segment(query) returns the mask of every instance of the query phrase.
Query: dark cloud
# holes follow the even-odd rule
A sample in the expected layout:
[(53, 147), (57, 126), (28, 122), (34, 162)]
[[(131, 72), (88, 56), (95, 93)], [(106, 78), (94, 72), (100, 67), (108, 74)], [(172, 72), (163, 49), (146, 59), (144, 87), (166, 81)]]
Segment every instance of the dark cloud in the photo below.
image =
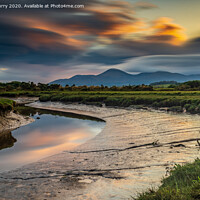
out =
[[(96, 50), (91, 53), (87, 54), (87, 56), (83, 59), (82, 57), (78, 58), (88, 63), (93, 62), (93, 63), (112, 64), (122, 63), (127, 59), (136, 57), (140, 57), (152, 55), (179, 55), (196, 54), (200, 54), (200, 39), (198, 38), (193, 39), (188, 41), (183, 45), (181, 46), (175, 45), (175, 46), (168, 43), (162, 42), (159, 43), (158, 41), (164, 41), (168, 40), (172, 38), (172, 36), (150, 36), (148, 42), (139, 41), (127, 40), (117, 40), (112, 44), (103, 48)], [(95, 61), (96, 58), (96, 63)], [(191, 61), (190, 59), (189, 62)]]
[[(78, 4), (84, 4), (86, 8), (82, 9), (15, 9), (3, 10), (0, 14), (0, 65), (10, 70), (4, 72), (5, 78), (9, 76), (9, 80), (15, 76), (23, 78), (19, 73), (30, 72), (29, 78), (35, 80), (37, 76), (42, 80), (42, 76), (47, 77), (52, 77), (52, 74), (58, 74), (65, 70), (81, 64), (99, 66), (98, 64), (102, 65), (103, 67), (122, 63), (126, 63), (126, 59), (152, 55), (167, 55), (172, 54), (176, 55), (200, 53), (200, 39), (198, 38), (187, 42), (183, 27), (174, 23), (172, 19), (166, 18), (160, 18), (148, 24), (141, 19), (137, 17), (136, 12), (141, 9), (147, 9), (156, 8), (156, 6), (150, 3), (140, 2), (133, 4), (123, 1), (85, 0), (60, 0), (55, 3)], [(49, 0), (18, 0), (18, 3), (23, 3), (34, 4), (39, 3), (44, 4), (49, 3)], [(7, 3), (7, 0), (1, 0), (1, 3)], [(41, 70), (39, 76), (36, 70)], [(0, 70), (0, 78), (2, 79), (2, 73)]]
[(146, 56), (138, 58), (132, 59), (127, 60), (126, 62), (120, 65), (121, 68), (126, 70), (130, 72), (145, 72), (166, 71), (179, 73), (188, 74), (200, 74), (200, 54), (186, 54), (182, 55), (160, 55)]
[(1, 45), (0, 54), (0, 62), (8, 60), (8, 64), (10, 60), (23, 62), (30, 63), (47, 64), (48, 65), (53, 64), (60, 63), (67, 60), (73, 58), (74, 54), (80, 51), (80, 50), (71, 45), (63, 44), (61, 40), (65, 39), (63, 36), (53, 32), (39, 29), (23, 27), (12, 24), (7, 24), (0, 21), (0, 47)]
[(118, 64), (122, 62), (126, 59), (130, 57), (128, 56), (120, 56), (120, 55), (116, 57), (116, 56), (113, 55), (111, 56), (103, 54), (101, 53), (103, 52), (91, 52), (87, 54), (87, 56), (78, 57), (76, 61), (76, 62), (83, 63), (98, 63), (107, 65), (111, 65)]
[[(52, 9), (48, 10), (32, 9), (10, 9), (5, 12), (0, 13), (0, 44), (3, 50), (0, 53), (0, 62), (5, 61), (10, 62), (10, 60), (20, 62), (43, 64), (52, 65), (63, 63), (80, 56), (81, 60), (86, 60), (90, 58), (92, 62), (99, 62), (101, 61), (99, 53), (89, 53), (86, 58), (82, 58), (85, 51), (95, 43), (101, 45), (97, 38), (103, 35), (103, 37), (115, 40), (120, 35), (124, 33), (115, 34), (111, 32), (114, 29), (118, 29), (122, 26), (128, 26), (138, 19), (129, 14), (134, 13), (131, 9), (130, 4), (118, 1), (118, 2), (111, 1), (107, 2), (98, 0), (88, 0), (87, 2), (84, 0), (62, 0), (58, 3), (77, 4), (84, 4), (86, 9), (67, 9), (67, 13), (65, 9)], [(33, 4), (39, 3), (44, 4), (50, 2), (46, 0), (40, 0), (28, 1), (19, 0), (18, 3), (25, 4), (23, 3)], [(115, 11), (110, 12), (110, 10), (106, 11), (103, 8), (108, 8)], [(107, 63), (114, 63), (111, 59)], [(2, 4), (7, 2), (2, 0)], [(103, 7), (99, 10), (98, 6)], [(131, 12), (122, 12), (127, 10)]]
[(150, 55), (156, 55), (177, 54), (182, 54), (186, 52), (188, 52), (181, 47), (179, 46), (173, 46), (169, 44), (155, 42), (141, 42), (130, 40), (116, 40), (115, 43), (100, 49), (94, 50), (90, 52), (83, 56), (77, 57), (78, 61), (82, 62), (91, 63), (98, 63), (110, 65), (110, 64), (114, 64), (123, 63), (126, 59), (131, 58)]
[(154, 4), (147, 2), (141, 1), (134, 4), (134, 6), (135, 9), (148, 9), (157, 8), (158, 6)]
[(183, 47), (185, 50), (186, 51), (193, 53), (199, 53), (200, 51), (200, 37), (196, 37), (198, 38), (195, 38), (187, 42)]

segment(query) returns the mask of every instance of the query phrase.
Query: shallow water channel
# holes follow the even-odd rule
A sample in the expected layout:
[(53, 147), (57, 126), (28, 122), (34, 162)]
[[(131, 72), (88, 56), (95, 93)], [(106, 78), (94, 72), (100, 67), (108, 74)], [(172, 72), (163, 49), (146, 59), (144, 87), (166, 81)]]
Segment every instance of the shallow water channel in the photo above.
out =
[(96, 135), (102, 130), (106, 123), (102, 121), (95, 118), (79, 115), (76, 114), (51, 111), (37, 109), (31, 109), (31, 112), (29, 113), (35, 120), (34, 122), (27, 125), (14, 130), (5, 132), (0, 134), (0, 172), (14, 169), (43, 158), (49, 156), (62, 152), (62, 151), (71, 149), (79, 145), (92, 138)]

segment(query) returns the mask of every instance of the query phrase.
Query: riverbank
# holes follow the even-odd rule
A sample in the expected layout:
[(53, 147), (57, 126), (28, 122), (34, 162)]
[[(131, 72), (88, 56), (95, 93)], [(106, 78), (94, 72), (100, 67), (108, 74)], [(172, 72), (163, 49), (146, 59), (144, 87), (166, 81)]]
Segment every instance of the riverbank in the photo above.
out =
[(4, 116), (0, 116), (0, 135), (2, 131), (3, 132), (7, 130), (12, 130), (17, 128), (21, 126), (23, 126), (34, 121), (35, 120), (30, 117), (24, 116), (23, 116), (12, 112), (8, 113)]
[(16, 170), (6, 173), (0, 174), (0, 195), (2, 198), (13, 199), (86, 199), (131, 199), (131, 196), (137, 196), (138, 192), (146, 191), (150, 186), (159, 186), (161, 179), (176, 162), (181, 164), (192, 161), (197, 157), (199, 153), (196, 140), (200, 137), (199, 133), (200, 129), (200, 116), (183, 114), (173, 114), (158, 112), (152, 112), (145, 110), (123, 109), (100, 107), (75, 104), (67, 105), (49, 102), (47, 103), (32, 103), (31, 106), (35, 107), (89, 115), (89, 116), (98, 117), (106, 121), (106, 126), (101, 133), (91, 140), (73, 150), (64, 152), (50, 157)]
[[(12, 100), (3, 98), (0, 98), (0, 136), (2, 131), (3, 132), (4, 132), (8, 130), (12, 130), (24, 125), (25, 125), (34, 121), (33, 119), (27, 116), (23, 116), (19, 114), (13, 112), (14, 107), (16, 104), (16, 102)], [(25, 103), (31, 102), (30, 101), (25, 101)]]
[(170, 176), (162, 180), (162, 185), (157, 189), (156, 190), (151, 188), (145, 192), (143, 193), (137, 198), (134, 200), (195, 200), (200, 199), (200, 180), (199, 176), (200, 172), (200, 160), (196, 159), (194, 162), (185, 164), (186, 165), (175, 165), (173, 169), (173, 170), (170, 171)]
[(136, 108), (141, 107), (147, 107), (155, 109), (162, 109), (170, 111), (182, 113), (186, 112), (188, 113), (195, 114), (200, 113), (200, 101), (199, 99), (200, 91), (193, 90), (194, 88), (188, 91), (177, 90), (173, 91), (165, 91), (166, 89), (162, 91), (152, 90), (154, 91), (133, 91), (135, 90), (125, 91), (111, 90), (107, 88), (107, 90), (96, 89), (91, 91), (85, 91), (80, 88), (72, 87), (71, 89), (67, 88), (53, 89), (38, 91), (33, 91), (29, 90), (25, 91), (21, 90), (2, 92), (0, 92), (0, 96), (16, 98), (39, 98), (43, 102), (47, 102), (49, 101), (67, 103), (67, 104), (74, 103), (80, 103), (82, 104), (99, 106), (100, 107), (105, 105), (108, 106), (119, 107), (123, 108), (130, 107)]

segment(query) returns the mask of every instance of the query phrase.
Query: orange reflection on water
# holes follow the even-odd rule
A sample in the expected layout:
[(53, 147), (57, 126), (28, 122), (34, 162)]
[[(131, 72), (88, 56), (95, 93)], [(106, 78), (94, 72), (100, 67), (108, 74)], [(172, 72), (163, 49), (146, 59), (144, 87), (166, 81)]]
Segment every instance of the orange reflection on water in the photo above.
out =
[(41, 159), (58, 153), (61, 153), (62, 151), (71, 149), (81, 144), (90, 139), (100, 132), (105, 123), (94, 122), (96, 121), (74, 119), (65, 117), (61, 117), (50, 115), (44, 114), (46, 115), (41, 115), (39, 120), (37, 120), (33, 123), (26, 126), (20, 128), (12, 132), (13, 136), (18, 140), (12, 148), (3, 149), (0, 153), (0, 160), (4, 160), (0, 164), (0, 171), (3, 171), (12, 169)]
[(47, 145), (49, 149), (50, 144), (51, 145), (59, 145), (67, 142), (67, 144), (66, 148), (69, 149), (68, 142), (74, 142), (74, 146), (76, 144), (78, 144), (82, 142), (77, 142), (77, 140), (82, 140), (87, 138), (91, 135), (87, 132), (84, 132), (84, 130), (78, 130), (74, 131), (73, 129), (67, 131), (71, 133), (69, 135), (69, 133), (65, 135), (62, 133), (66, 131), (64, 130), (58, 130), (60, 131), (55, 133), (54, 131), (48, 132), (48, 133), (44, 135), (44, 132), (39, 131), (41, 130), (36, 130), (32, 132), (28, 136), (24, 136), (24, 141), (26, 146), (29, 147), (38, 147)]

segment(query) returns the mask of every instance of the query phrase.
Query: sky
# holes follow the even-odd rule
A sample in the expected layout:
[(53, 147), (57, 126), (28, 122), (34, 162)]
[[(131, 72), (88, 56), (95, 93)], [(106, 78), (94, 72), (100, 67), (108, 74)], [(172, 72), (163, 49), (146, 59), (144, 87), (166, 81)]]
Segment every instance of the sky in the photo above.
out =
[[(200, 14), (199, 10), (200, 4), (200, 0), (148, 0), (144, 1), (130, 0), (56, 0), (34, 0), (0, 0), (0, 82), (6, 82), (15, 80), (22, 81), (30, 81), (47, 83), (56, 79), (64, 78), (68, 78), (76, 74), (98, 74), (110, 68), (117, 68), (135, 74), (142, 72), (166, 71), (187, 74), (200, 74)], [(63, 4), (84, 5), (84, 8), (44, 9), (33, 9), (23, 8), (24, 4), (38, 4)], [(5, 5), (9, 3), (16, 3), (21, 4), (22, 9), (7, 9), (1, 8), (1, 5)]]

